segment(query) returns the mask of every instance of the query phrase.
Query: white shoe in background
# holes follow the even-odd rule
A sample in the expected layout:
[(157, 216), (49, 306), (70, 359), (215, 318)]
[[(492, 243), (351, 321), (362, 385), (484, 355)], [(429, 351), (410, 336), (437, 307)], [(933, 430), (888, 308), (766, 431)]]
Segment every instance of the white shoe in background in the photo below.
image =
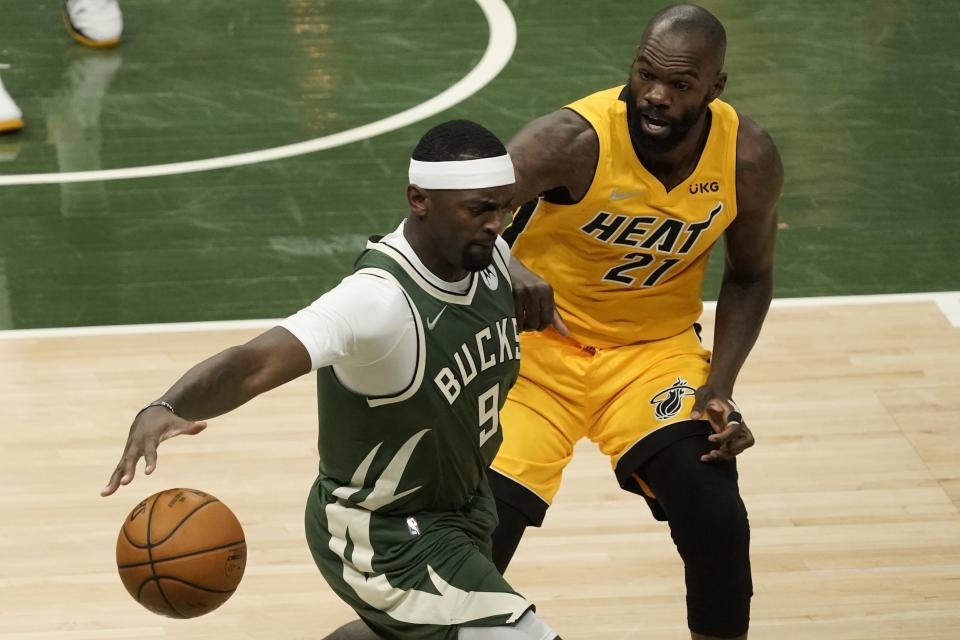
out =
[(0, 79), (0, 133), (10, 131), (21, 129), (24, 125), (21, 111), (6, 90)]
[(123, 28), (122, 14), (117, 0), (64, 0), (64, 15), (68, 30), (75, 40), (87, 46), (99, 48), (112, 47), (119, 43)]

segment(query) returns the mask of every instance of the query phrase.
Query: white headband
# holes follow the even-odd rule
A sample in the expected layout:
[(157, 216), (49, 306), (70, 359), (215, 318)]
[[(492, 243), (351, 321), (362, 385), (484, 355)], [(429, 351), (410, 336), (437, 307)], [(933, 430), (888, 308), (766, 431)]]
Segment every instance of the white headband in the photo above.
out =
[(513, 184), (515, 180), (513, 165), (509, 154), (496, 157), (457, 161), (429, 162), (410, 159), (409, 178), (410, 183), (425, 189), (453, 189), (458, 190), (487, 188)]

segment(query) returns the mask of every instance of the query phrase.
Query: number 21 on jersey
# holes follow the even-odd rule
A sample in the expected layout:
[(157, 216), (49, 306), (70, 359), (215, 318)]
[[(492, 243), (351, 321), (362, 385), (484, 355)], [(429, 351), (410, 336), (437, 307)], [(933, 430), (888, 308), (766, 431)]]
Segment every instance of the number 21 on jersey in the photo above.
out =
[(641, 288), (646, 288), (654, 286), (672, 266), (681, 261), (675, 258), (664, 259), (654, 267), (650, 266), (655, 263), (655, 256), (649, 253), (631, 252), (624, 255), (622, 259), (627, 262), (610, 268), (601, 279), (605, 281), (612, 282), (626, 286), (632, 286), (639, 279)]

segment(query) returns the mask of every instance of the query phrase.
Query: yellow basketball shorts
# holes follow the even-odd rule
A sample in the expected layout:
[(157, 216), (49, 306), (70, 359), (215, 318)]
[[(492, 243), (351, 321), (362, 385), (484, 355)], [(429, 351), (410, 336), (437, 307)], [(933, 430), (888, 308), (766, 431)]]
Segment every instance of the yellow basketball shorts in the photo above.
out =
[(695, 326), (687, 331), (667, 339), (611, 348), (589, 348), (552, 331), (521, 335), (521, 370), (500, 414), (504, 440), (490, 472), (490, 482), (498, 498), (512, 504), (539, 526), (560, 485), (563, 470), (571, 460), (576, 441), (589, 437), (609, 459), (621, 488), (647, 497), (655, 515), (659, 516), (654, 496), (638, 474), (642, 465), (664, 447), (681, 438), (712, 433), (708, 421), (690, 419), (695, 390), (706, 381), (710, 367), (710, 354), (701, 344)]

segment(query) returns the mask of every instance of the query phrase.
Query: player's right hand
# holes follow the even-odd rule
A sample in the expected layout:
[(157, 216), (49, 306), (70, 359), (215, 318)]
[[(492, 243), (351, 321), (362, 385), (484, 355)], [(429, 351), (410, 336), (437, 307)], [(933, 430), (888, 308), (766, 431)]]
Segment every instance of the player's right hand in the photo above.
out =
[(100, 495), (104, 497), (111, 495), (122, 485), (127, 485), (133, 480), (139, 460), (144, 457), (146, 464), (144, 471), (148, 476), (155, 470), (157, 462), (157, 448), (160, 442), (182, 434), (195, 435), (204, 430), (208, 424), (204, 421), (191, 421), (183, 419), (161, 406), (149, 407), (136, 416), (131, 427), (122, 457)]
[(541, 331), (552, 325), (560, 335), (567, 336), (569, 332), (555, 306), (553, 288), (535, 273), (526, 268), (521, 261), (514, 256), (510, 262), (510, 272), (513, 288), (518, 326), (520, 331)]

